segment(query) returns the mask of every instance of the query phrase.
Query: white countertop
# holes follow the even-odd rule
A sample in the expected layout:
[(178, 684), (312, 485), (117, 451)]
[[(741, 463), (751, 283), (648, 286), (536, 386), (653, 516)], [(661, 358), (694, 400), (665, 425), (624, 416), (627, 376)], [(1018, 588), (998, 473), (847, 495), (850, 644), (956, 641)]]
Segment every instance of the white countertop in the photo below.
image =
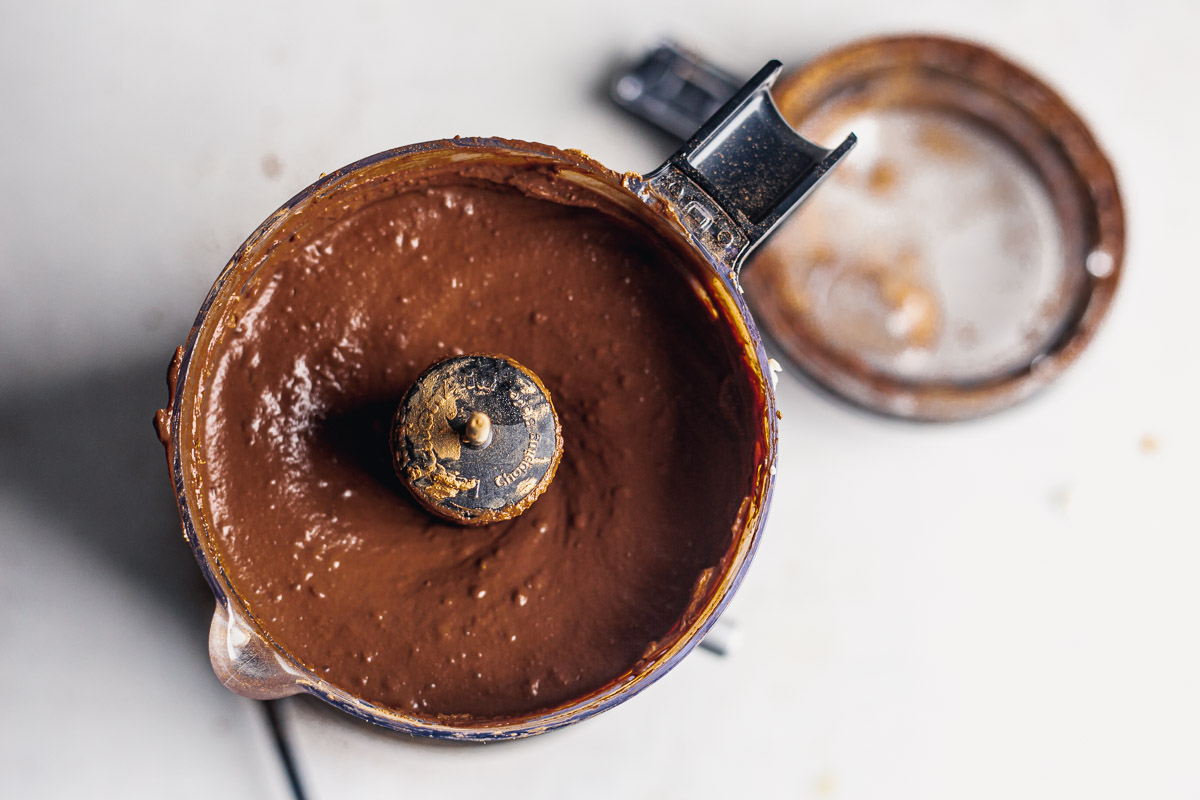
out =
[(727, 659), (698, 652), (640, 697), (584, 724), (529, 741), (484, 747), (433, 746), (369, 728), (308, 699), (288, 699), (280, 709), (310, 799), (419, 794), (473, 797), (1122, 798), (1200, 798), (1200, 515), (1196, 510), (1200, 447), (1195, 196), (1200, 183), (1199, 6), (1192, 2), (867, 0), (820, 4), (607, 2), (585, 14), (567, 4), (221, 3), (8, 3), (0, 13), (0, 546), (0, 797), (288, 797), (260, 706), (223, 691), (206, 663), (209, 597), (181, 537), (150, 415), (165, 400), (164, 369), (218, 269), (260, 219), (322, 172), (391, 146), (457, 134), (512, 136), (581, 149), (617, 170), (649, 170), (672, 148), (604, 100), (600, 86), (610, 68), (668, 34), (746, 76), (771, 57), (793, 66), (822, 50), (868, 34), (930, 30), (979, 39), (1015, 57), (1060, 89), (1090, 122), (1118, 167), (1130, 221), (1126, 276), (1110, 319), (1082, 360), (1046, 394), (1011, 411), (968, 425), (912, 426), (855, 413), (785, 376), (779, 483), (763, 548), (730, 610), (745, 644)]

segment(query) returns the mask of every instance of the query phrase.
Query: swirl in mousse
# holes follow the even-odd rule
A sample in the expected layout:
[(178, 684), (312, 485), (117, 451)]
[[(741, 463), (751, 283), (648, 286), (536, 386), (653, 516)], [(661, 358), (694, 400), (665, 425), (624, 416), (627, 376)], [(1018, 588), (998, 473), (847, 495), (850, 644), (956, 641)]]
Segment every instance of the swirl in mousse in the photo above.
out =
[[(702, 287), (708, 265), (680, 238), (674, 242), (595, 190), (586, 189), (543, 162), (489, 162), (484, 160), (376, 175), (298, 211), (302, 217), (265, 254), (224, 311), (222, 330), (203, 355), (210, 378), (198, 407), (197, 462), (220, 568), (262, 632), (314, 674), (358, 698), (415, 718), (471, 726), (525, 718), (581, 700), (640, 671), (686, 630), (745, 534), (747, 514), (763, 484), (763, 380)], [(558, 416), (561, 458), (539, 497), (511, 517), (468, 526), (432, 513), (406, 487), (394, 464), (392, 423), (405, 394), (431, 365), (476, 352), (504, 354), (537, 375)], [(451, 456), (491, 441), (497, 430), (469, 414)]]

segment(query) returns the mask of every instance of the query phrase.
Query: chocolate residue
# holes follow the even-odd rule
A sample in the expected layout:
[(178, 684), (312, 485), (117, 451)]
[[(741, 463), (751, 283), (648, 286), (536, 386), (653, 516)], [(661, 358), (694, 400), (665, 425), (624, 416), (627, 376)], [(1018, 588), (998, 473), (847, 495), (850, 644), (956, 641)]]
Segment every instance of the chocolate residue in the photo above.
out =
[(870, 192), (880, 195), (887, 194), (897, 183), (899, 175), (895, 165), (887, 161), (879, 161), (871, 170), (868, 177), (868, 184)]
[(282, 163), (278, 157), (273, 153), (268, 153), (262, 157), (261, 166), (264, 176), (269, 179), (277, 179), (282, 173)]

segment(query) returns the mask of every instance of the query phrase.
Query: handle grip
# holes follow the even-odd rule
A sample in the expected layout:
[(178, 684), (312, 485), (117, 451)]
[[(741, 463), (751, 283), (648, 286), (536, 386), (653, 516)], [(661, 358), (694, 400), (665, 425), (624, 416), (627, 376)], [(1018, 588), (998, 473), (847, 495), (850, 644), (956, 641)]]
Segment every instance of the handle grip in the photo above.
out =
[[(773, 60), (726, 100), (664, 164), (642, 178), (631, 179), (630, 187), (648, 202), (663, 202), (676, 215), (696, 245), (736, 274), (749, 253), (768, 236), (783, 219), (810, 195), (823, 178), (857, 143), (853, 133), (834, 149), (824, 149), (796, 133), (780, 114), (768, 91), (781, 71), (781, 63)], [(640, 66), (615, 81), (614, 95), (622, 105), (669, 130), (678, 130), (684, 121), (691, 121), (723, 92), (725, 74), (669, 45), (662, 45)], [(688, 83), (696, 76), (701, 76), (704, 83)], [(626, 99), (620, 97), (624, 81)], [(633, 87), (639, 91), (632, 101)]]

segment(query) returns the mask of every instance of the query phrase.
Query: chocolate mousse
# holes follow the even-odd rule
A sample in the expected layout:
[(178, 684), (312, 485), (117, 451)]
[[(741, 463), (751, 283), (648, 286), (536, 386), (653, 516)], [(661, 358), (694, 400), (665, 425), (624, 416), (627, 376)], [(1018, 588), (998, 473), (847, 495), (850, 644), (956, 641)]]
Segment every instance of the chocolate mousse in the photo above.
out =
[[(207, 351), (208, 384), (198, 408), (198, 460), (217, 558), (229, 582), (265, 634), (319, 677), (361, 699), (420, 718), (470, 723), (523, 716), (575, 701), (639, 669), (693, 614), (699, 594), (734, 548), (758, 485), (763, 390), (736, 338), (705, 297), (696, 276), (706, 268), (681, 240), (674, 243), (543, 162), (468, 162), (385, 175), (295, 212), (311, 218), (270, 249), (224, 313), (224, 331)], [(466, 353), (503, 353), (535, 371), (553, 398), (563, 437), (561, 462), (546, 492), (519, 517), (468, 528), (433, 516), (413, 499), (393, 470), (388, 431), (399, 404), (417, 377), (435, 361)]]

